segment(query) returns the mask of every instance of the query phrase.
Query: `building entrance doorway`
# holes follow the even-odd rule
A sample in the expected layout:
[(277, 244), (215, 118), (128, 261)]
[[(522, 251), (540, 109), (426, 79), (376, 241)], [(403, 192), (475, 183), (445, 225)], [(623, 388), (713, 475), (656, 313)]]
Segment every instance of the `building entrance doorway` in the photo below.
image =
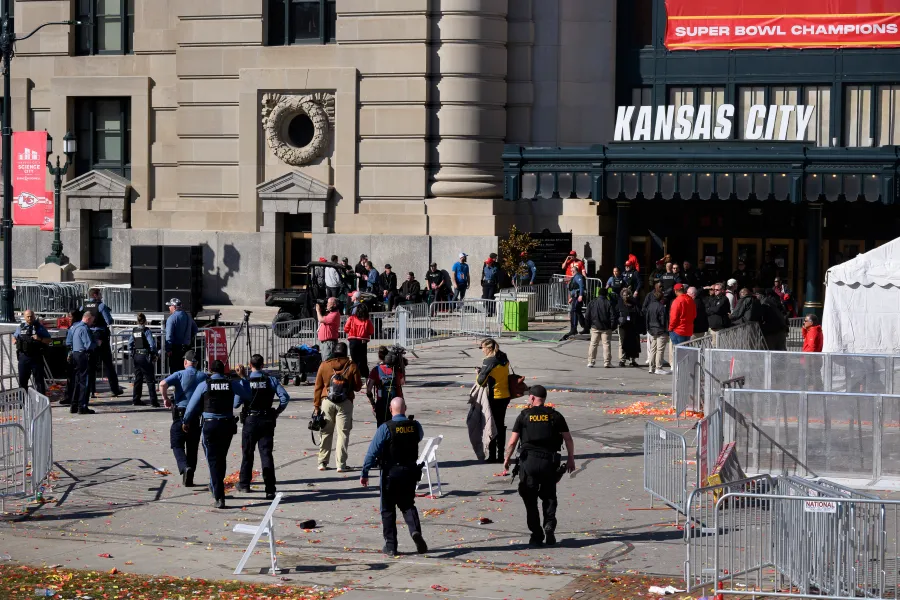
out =
[(311, 214), (298, 214), (296, 215), (285, 215), (284, 226), (285, 235), (284, 240), (284, 288), (303, 288), (307, 286), (308, 272), (308, 265), (312, 260), (312, 247)]

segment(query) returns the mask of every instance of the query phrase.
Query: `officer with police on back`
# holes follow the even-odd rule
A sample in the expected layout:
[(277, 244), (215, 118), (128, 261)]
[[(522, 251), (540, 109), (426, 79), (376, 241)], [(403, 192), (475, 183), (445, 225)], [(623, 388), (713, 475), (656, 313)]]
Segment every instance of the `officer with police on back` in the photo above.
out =
[(109, 325), (114, 321), (108, 306), (103, 303), (101, 291), (97, 288), (92, 288), (89, 292), (90, 298), (86, 300), (80, 310), (92, 314), (94, 321), (91, 327), (97, 347), (91, 356), (92, 362), (90, 366), (90, 390), (93, 394), (96, 390), (96, 366), (102, 363), (107, 376), (110, 389), (113, 397), (121, 396), (125, 392), (119, 385), (115, 368), (112, 360)]
[[(166, 377), (159, 385), (159, 392), (163, 399), (166, 407), (172, 409), (173, 424), (170, 429), (170, 446), (173, 451), (184, 487), (194, 486), (193, 479), (196, 470), (201, 432), (199, 414), (194, 418), (186, 432), (183, 428), (185, 411), (198, 385), (207, 379), (207, 374), (196, 369), (195, 353), (192, 349), (183, 356), (183, 369)], [(174, 404), (169, 400), (168, 391), (170, 386), (174, 388)]]
[[(504, 467), (508, 470), (514, 449), (521, 436), (522, 447), (519, 458), (520, 476), (519, 493), (525, 504), (527, 516), (527, 524), (531, 532), (530, 545), (541, 546), (545, 541), (549, 545), (555, 545), (556, 513), (557, 505), (556, 486), (565, 471), (571, 473), (575, 470), (574, 444), (565, 419), (558, 411), (544, 405), (547, 395), (546, 388), (536, 385), (529, 389), (530, 407), (522, 411), (514, 424), (511, 438), (506, 451)], [(568, 456), (565, 468), (561, 464), (560, 447), (564, 440)], [(544, 522), (542, 529), (537, 504), (539, 497), (542, 502)]]
[(44, 374), (44, 348), (51, 343), (50, 334), (36, 318), (31, 309), (24, 311), (24, 322), (17, 327), (13, 336), (18, 359), (18, 381), (20, 389), (27, 389), (30, 378), (33, 374), (35, 381), (35, 389), (40, 393), (46, 395), (46, 388)]
[(380, 426), (371, 442), (363, 464), (360, 482), (363, 487), (368, 487), (368, 473), (378, 459), (381, 466), (380, 488), (381, 494), (381, 515), (385, 544), (383, 548), (384, 555), (399, 556), (396, 520), (396, 509), (400, 508), (418, 553), (422, 554), (429, 550), (422, 535), (420, 519), (415, 506), (415, 490), (422, 473), (422, 466), (417, 464), (419, 443), (424, 435), (421, 425), (411, 417), (406, 417), (406, 405), (404, 399), (397, 397), (390, 402), (392, 418)]
[[(204, 447), (210, 472), (210, 488), (217, 508), (225, 509), (224, 479), (226, 475), (226, 463), (228, 451), (233, 437), (237, 432), (237, 420), (232, 413), (236, 395), (246, 400), (252, 399), (250, 393), (241, 383), (225, 378), (225, 364), (217, 359), (211, 364), (212, 376), (196, 387), (184, 415), (182, 428), (185, 433), (190, 433), (193, 417), (202, 410), (201, 426)], [(245, 377), (245, 368), (241, 364), (236, 370), (240, 379)]]
[(137, 327), (133, 328), (128, 346), (133, 362), (134, 381), (133, 388), (133, 405), (138, 406), (146, 405), (141, 399), (145, 378), (152, 407), (160, 407), (157, 397), (155, 370), (155, 363), (157, 356), (157, 349), (152, 331), (147, 326), (147, 321), (144, 313), (139, 313), (137, 317)]
[[(277, 417), (286, 409), (290, 397), (276, 377), (269, 375), (263, 371), (264, 359), (260, 354), (254, 354), (250, 360), (251, 372), (249, 379), (239, 382), (252, 396), (247, 404), (239, 394), (234, 397), (234, 409), (244, 405), (241, 415), (243, 425), (242, 436), (242, 458), (239, 482), (236, 487), (236, 491), (250, 493), (255, 449), (259, 448), (266, 499), (274, 500), (276, 492), (276, 484), (273, 454), (274, 438)], [(279, 407), (273, 408), (276, 394), (279, 400)]]

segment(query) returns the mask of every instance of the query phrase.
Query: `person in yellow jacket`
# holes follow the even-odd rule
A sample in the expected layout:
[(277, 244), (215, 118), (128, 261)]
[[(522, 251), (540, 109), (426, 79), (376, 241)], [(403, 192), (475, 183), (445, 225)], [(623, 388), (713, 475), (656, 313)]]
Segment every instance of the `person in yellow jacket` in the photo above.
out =
[(477, 374), (477, 384), (488, 389), (489, 403), (497, 429), (497, 436), (490, 441), (488, 455), (485, 461), (489, 463), (502, 463), (506, 435), (505, 416), (511, 397), (509, 386), (510, 363), (506, 354), (500, 351), (498, 343), (493, 339), (487, 338), (481, 344), (481, 348), (485, 357), (482, 366), (476, 369)]

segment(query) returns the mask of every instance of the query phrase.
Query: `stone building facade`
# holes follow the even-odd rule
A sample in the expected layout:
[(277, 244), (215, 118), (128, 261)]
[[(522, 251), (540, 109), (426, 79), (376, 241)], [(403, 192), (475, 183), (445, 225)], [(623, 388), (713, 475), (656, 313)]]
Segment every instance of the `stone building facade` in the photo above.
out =
[[(16, 46), (11, 103), (14, 130), (46, 129), (59, 141), (68, 129), (78, 134), (79, 154), (64, 186), (63, 243), (80, 279), (127, 283), (132, 244), (204, 245), (204, 301), (208, 304), (261, 304), (263, 289), (297, 284), (303, 261), (333, 254), (355, 259), (366, 252), (380, 269), (389, 261), (397, 272), (414, 271), (421, 277), (431, 259), (448, 269), (461, 249), (477, 262), (493, 250), (512, 223), (531, 231), (572, 232), (576, 248), (599, 261), (608, 224), (596, 202), (577, 198), (529, 203), (503, 201), (502, 145), (581, 146), (609, 141), (614, 123), (616, 23), (614, 0), (125, 0), (15, 0), (15, 29), (24, 33), (45, 22), (78, 18), (82, 26), (51, 26)], [(14, 230), (14, 275), (33, 276), (50, 247), (51, 233), (20, 226)]]

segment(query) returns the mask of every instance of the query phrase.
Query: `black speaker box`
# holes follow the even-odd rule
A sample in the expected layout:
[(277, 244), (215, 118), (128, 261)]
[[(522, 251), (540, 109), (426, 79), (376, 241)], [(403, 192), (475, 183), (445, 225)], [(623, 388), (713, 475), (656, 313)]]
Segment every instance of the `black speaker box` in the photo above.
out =
[(162, 249), (162, 265), (164, 269), (190, 268), (198, 270), (202, 269), (202, 251), (200, 246), (164, 246)]
[(158, 269), (161, 265), (161, 246), (131, 246), (131, 267), (142, 267)]
[(151, 267), (133, 266), (131, 270), (131, 286), (133, 290), (138, 289), (153, 289), (158, 290), (162, 287), (161, 283), (161, 273), (159, 267)]
[(131, 310), (134, 312), (153, 312), (157, 313), (162, 312), (165, 307), (159, 289), (135, 289), (133, 288), (131, 292)]

